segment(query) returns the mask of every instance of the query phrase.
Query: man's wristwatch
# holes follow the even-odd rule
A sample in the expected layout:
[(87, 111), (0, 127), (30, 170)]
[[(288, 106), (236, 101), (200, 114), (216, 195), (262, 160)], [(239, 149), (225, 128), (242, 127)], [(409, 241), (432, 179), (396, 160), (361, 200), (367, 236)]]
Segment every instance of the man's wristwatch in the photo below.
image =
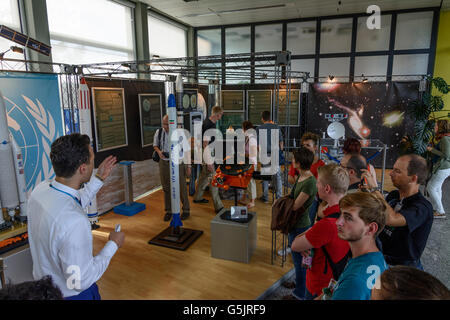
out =
[(104, 182), (104, 180), (97, 172), (95, 175), (96, 179), (97, 177), (100, 181)]

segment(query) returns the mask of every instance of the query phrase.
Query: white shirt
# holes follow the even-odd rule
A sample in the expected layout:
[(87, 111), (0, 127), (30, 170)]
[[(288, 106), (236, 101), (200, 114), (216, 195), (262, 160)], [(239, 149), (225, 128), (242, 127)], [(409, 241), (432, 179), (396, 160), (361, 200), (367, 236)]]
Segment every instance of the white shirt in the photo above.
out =
[[(155, 132), (154, 138), (153, 145), (157, 147), (162, 151), (160, 152), (170, 153), (170, 147), (169, 134), (170, 133), (166, 132), (162, 127)], [(162, 130), (161, 137), (159, 141), (158, 140), (159, 130)], [(169, 161), (169, 158), (165, 158), (167, 159), (162, 159), (165, 161)]]
[[(33, 278), (38, 280), (47, 275), (51, 275), (54, 282), (60, 289), (65, 297), (74, 296), (87, 289), (99, 279), (107, 268), (111, 259), (119, 247), (114, 241), (109, 240), (97, 256), (93, 257), (93, 241), (90, 223), (83, 208), (87, 206), (103, 184), (99, 179), (93, 178), (83, 189), (76, 190), (55, 181), (45, 181), (39, 184), (32, 192), (28, 201), (28, 229), (29, 241), (33, 264)], [(81, 206), (71, 195), (81, 201)], [(59, 191), (51, 188), (50, 184)]]

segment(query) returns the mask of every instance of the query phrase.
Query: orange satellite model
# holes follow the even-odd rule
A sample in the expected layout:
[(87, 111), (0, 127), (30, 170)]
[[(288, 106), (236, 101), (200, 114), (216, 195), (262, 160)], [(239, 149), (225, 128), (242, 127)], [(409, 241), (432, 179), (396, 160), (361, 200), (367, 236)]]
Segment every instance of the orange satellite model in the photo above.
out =
[(246, 189), (253, 175), (254, 167), (252, 164), (222, 164), (217, 168), (216, 173), (212, 181), (212, 185), (227, 190), (231, 187), (240, 188)]

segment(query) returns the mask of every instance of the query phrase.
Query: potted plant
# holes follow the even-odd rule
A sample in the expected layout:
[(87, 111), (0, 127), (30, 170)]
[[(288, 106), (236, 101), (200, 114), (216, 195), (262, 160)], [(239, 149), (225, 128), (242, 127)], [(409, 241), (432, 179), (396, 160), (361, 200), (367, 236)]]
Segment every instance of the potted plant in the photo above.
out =
[(449, 86), (443, 78), (439, 77), (426, 77), (426, 80), (429, 85), (429, 89), (420, 95), (418, 100), (414, 101), (410, 104), (410, 109), (408, 113), (415, 119), (414, 130), (413, 135), (408, 135), (402, 140), (403, 144), (400, 148), (405, 150), (405, 154), (408, 150), (423, 156), (427, 153), (427, 146), (434, 138), (435, 132), (434, 132), (436, 117), (434, 113), (443, 109), (444, 107), (444, 102), (441, 95), (433, 95), (433, 88), (436, 88), (439, 93), (443, 94), (447, 94), (450, 90)]

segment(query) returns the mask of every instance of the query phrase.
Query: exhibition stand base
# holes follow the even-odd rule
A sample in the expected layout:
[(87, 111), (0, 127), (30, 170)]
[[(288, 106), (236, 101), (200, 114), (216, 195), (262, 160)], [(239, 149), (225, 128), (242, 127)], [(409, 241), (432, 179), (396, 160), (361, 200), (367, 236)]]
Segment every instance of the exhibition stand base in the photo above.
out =
[(149, 244), (161, 246), (173, 249), (180, 250), (184, 251), (202, 235), (204, 231), (184, 228), (180, 227), (179, 229), (179, 233), (175, 234), (173, 227), (168, 227), (148, 242)]
[(116, 206), (113, 210), (115, 213), (127, 216), (132, 216), (142, 211), (146, 208), (145, 204), (136, 202), (134, 202), (130, 205), (127, 205), (126, 203)]

